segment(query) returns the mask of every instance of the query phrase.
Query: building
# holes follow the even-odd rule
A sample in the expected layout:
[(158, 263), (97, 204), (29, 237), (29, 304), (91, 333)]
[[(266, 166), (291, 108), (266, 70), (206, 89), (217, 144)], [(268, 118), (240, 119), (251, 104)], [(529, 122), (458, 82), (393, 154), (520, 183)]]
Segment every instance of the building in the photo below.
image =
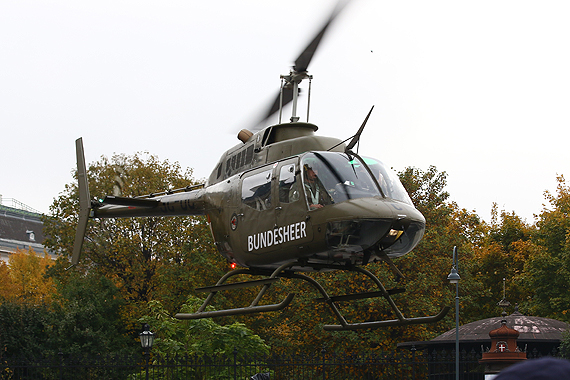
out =
[[(0, 259), (5, 262), (8, 262), (10, 256), (18, 249), (28, 250), (30, 248), (35, 251), (37, 255), (43, 256), (45, 248), (43, 244), (45, 239), (43, 231), (43, 223), (41, 219), (42, 214), (15, 200), (11, 199), (3, 199), (0, 196)], [(52, 252), (48, 252), (53, 259), (57, 258)], [(10, 206), (5, 205), (10, 203)]]
[[(568, 330), (570, 326), (564, 322), (548, 318), (529, 316), (525, 316), (518, 311), (518, 306), (511, 315), (493, 317), (469, 323), (459, 327), (459, 334), (460, 350), (468, 352), (472, 350), (479, 352), (490, 349), (491, 344), (490, 331), (501, 327), (503, 318), (509, 327), (519, 332), (518, 345), (521, 350), (530, 354), (534, 352), (547, 355), (557, 349), (563, 337), (564, 332)], [(429, 341), (417, 342), (407, 342), (398, 344), (399, 348), (409, 348), (413, 346), (417, 349), (439, 350), (443, 349), (450, 350), (455, 350), (455, 329), (452, 329)]]
[[(486, 360), (481, 361), (488, 353), (503, 349), (507, 349), (512, 352), (520, 352), (515, 359), (528, 358), (535, 358), (545, 356), (560, 356), (559, 347), (565, 333), (570, 327), (568, 323), (548, 318), (525, 316), (518, 311), (518, 306), (513, 313), (509, 315), (504, 311), (502, 316), (484, 319), (459, 326), (460, 372), (462, 379), (484, 379), (487, 373), (495, 373), (505, 366), (490, 365)], [(456, 332), (454, 328), (429, 341), (421, 341), (398, 343), (398, 348), (421, 352), (427, 358), (429, 378), (446, 379), (455, 379), (455, 352)], [(509, 339), (502, 339), (499, 343), (497, 333), (501, 333), (505, 326), (509, 327), (509, 335), (518, 333), (515, 343), (510, 343)]]

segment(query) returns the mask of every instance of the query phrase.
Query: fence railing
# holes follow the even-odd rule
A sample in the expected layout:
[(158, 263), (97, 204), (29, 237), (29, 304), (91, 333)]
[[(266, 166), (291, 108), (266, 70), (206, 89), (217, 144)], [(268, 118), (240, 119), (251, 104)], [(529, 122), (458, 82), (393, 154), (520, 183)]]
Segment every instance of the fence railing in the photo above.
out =
[[(0, 379), (5, 380), (69, 380), (73, 379), (148, 380), (210, 379), (215, 380), (266, 380), (316, 380), (353, 379), (374, 380), (411, 379), (447, 380), (455, 378), (455, 351), (417, 351), (412, 349), (411, 351), (399, 351), (348, 355), (331, 353), (322, 350), (311, 355), (253, 357), (243, 357), (236, 349), (231, 355), (207, 356), (186, 355), (173, 357), (156, 355), (120, 356), (70, 356), (61, 353), (55, 356), (30, 358), (0, 358)], [(465, 380), (484, 380), (484, 366), (478, 363), (482, 353), (462, 351), (460, 355), (460, 379)], [(529, 357), (543, 356), (536, 352), (530, 352)], [(548, 355), (557, 356), (557, 352), (553, 352)]]

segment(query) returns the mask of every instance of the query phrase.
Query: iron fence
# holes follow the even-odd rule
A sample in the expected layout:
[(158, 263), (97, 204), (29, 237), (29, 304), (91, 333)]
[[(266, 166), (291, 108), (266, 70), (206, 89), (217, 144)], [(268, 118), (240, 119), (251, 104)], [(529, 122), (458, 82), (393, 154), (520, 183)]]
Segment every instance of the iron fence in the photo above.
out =
[[(342, 355), (323, 350), (310, 355), (279, 356), (275, 355), (267, 357), (243, 357), (236, 349), (231, 355), (205, 356), (186, 355), (180, 356), (139, 355), (135, 356), (110, 356), (82, 357), (60, 354), (49, 357), (21, 358), (0, 358), (1, 380), (73, 380), (77, 379), (139, 380), (247, 380), (251, 379), (258, 380), (321, 380), (352, 379), (375, 380), (410, 379), (446, 380), (455, 378), (455, 351), (445, 351), (429, 352), (412, 350), (403, 351)], [(460, 379), (465, 380), (484, 380), (484, 367), (478, 363), (482, 353), (462, 351), (460, 355)], [(529, 353), (529, 357), (542, 356), (536, 353)]]

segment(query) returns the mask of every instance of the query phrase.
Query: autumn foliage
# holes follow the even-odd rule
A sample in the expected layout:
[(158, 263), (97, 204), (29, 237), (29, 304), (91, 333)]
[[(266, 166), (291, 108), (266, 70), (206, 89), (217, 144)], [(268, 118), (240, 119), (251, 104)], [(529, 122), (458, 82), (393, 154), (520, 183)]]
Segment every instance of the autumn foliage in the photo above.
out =
[[(143, 318), (164, 332), (163, 350), (231, 350), (223, 341), (213, 340), (207, 346), (208, 334), (228, 336), (230, 341), (252, 344), (252, 350), (269, 348), (277, 354), (325, 349), (329, 352), (355, 352), (365, 350), (392, 350), (399, 342), (429, 340), (454, 326), (452, 314), (435, 324), (342, 332), (325, 332), (322, 325), (338, 323), (326, 303), (316, 300), (322, 295), (306, 282), (287, 279), (275, 283), (264, 297), (263, 304), (280, 302), (288, 293), (296, 293), (292, 304), (283, 311), (217, 319), (202, 323), (178, 324), (171, 316), (196, 300), (195, 288), (214, 284), (230, 267), (215, 250), (206, 220), (199, 217), (142, 218), (89, 221), (81, 264), (69, 270), (69, 260), (78, 214), (77, 184), (72, 181), (53, 202), (50, 216), (44, 220), (47, 247), (62, 254), (56, 262), (25, 252), (16, 253), (8, 264), (0, 263), (0, 323), (11, 323), (15, 302), (29, 307), (46, 307), (45, 319), (32, 326), (60, 332), (74, 350), (127, 350), (136, 338)], [(387, 288), (406, 288), (405, 292), (392, 296), (405, 317), (417, 317), (437, 314), (443, 306), (452, 306), (456, 290), (446, 279), (450, 270), (453, 246), (459, 249), (461, 324), (501, 314), (496, 304), (504, 296), (524, 313), (570, 321), (570, 297), (566, 289), (570, 288), (570, 189), (563, 176), (559, 176), (556, 194), (545, 193), (547, 204), (532, 224), (492, 204), (492, 221), (484, 222), (475, 214), (450, 201), (446, 187), (447, 175), (432, 166), (425, 171), (410, 167), (399, 174), (414, 203), (426, 218), (426, 234), (414, 252), (394, 261), (406, 277), (399, 280), (384, 262), (370, 263), (365, 268), (377, 276)], [(133, 196), (195, 184), (191, 170), (183, 170), (179, 164), (160, 160), (153, 155), (138, 153), (133, 156), (117, 155), (110, 158), (104, 157), (89, 166), (90, 191), (95, 198), (110, 194)], [(359, 273), (337, 272), (307, 274), (318, 281), (332, 296), (375, 290), (371, 281)], [(339, 303), (342, 314), (352, 323), (396, 318), (387, 301), (380, 297)], [(218, 308), (244, 307), (250, 304), (259, 289), (243, 289), (217, 294), (214, 306)], [(118, 339), (97, 343), (95, 338), (106, 330), (111, 328)], [(76, 326), (73, 336), (64, 337), (69, 326)], [(235, 281), (247, 280), (246, 276), (236, 276)], [(192, 335), (201, 328), (198, 340)]]
[(15, 253), (11, 254), (8, 263), (0, 262), (0, 299), (7, 301), (34, 305), (51, 303), (56, 292), (55, 285), (53, 279), (44, 277), (49, 266), (53, 265), (53, 262), (47, 254), (43, 256), (37, 256), (35, 252), (31, 249), (25, 250), (17, 249)]

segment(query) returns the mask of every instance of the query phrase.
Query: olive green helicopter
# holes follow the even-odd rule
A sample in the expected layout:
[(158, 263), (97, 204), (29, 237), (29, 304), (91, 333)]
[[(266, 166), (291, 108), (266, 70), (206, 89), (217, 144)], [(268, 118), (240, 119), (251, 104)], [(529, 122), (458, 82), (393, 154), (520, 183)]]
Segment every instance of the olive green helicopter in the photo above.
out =
[[(372, 110), (368, 114), (356, 134), (343, 141), (337, 138), (316, 135), (317, 126), (308, 122), (301, 122), (297, 112), (299, 85), (305, 79), (312, 80), (307, 68), (326, 30), (344, 6), (339, 3), (326, 22), (296, 60), (288, 75), (281, 75), (281, 90), (260, 124), (279, 111), (279, 123), (254, 132), (244, 129), (238, 133), (239, 144), (225, 152), (204, 184), (131, 198), (108, 195), (101, 200), (92, 200), (89, 191), (82, 139), (76, 141), (80, 209), (71, 264), (78, 264), (89, 218), (156, 217), (206, 215), (217, 250), (234, 266), (240, 267), (227, 273), (213, 286), (195, 289), (209, 294), (197, 312), (175, 314), (178, 319), (197, 319), (282, 310), (292, 302), (295, 293), (288, 294), (282, 302), (275, 304), (262, 304), (261, 300), (272, 284), (283, 278), (303, 280), (315, 287), (322, 296), (319, 300), (327, 303), (340, 324), (323, 326), (328, 331), (364, 329), (435, 322), (441, 320), (450, 309), (446, 306), (435, 316), (406, 318), (395, 303), (391, 295), (404, 292), (404, 288), (386, 289), (376, 275), (363, 267), (370, 263), (384, 260), (397, 277), (404, 277), (391, 260), (407, 254), (420, 242), (425, 230), (425, 218), (415, 207), (396, 174), (379, 160), (360, 156), (355, 150)], [(390, 320), (349, 323), (341, 313), (337, 303), (383, 296), (397, 318)], [(331, 296), (308, 272), (323, 272), (336, 270), (358, 272), (371, 281), (368, 292)], [(249, 306), (235, 309), (211, 311), (205, 310), (219, 291), (230, 291), (247, 287), (261, 287), (260, 291)], [(290, 102), (292, 107), (290, 122), (281, 123), (283, 107)], [(235, 275), (248, 275), (255, 279), (239, 282), (225, 282)]]

